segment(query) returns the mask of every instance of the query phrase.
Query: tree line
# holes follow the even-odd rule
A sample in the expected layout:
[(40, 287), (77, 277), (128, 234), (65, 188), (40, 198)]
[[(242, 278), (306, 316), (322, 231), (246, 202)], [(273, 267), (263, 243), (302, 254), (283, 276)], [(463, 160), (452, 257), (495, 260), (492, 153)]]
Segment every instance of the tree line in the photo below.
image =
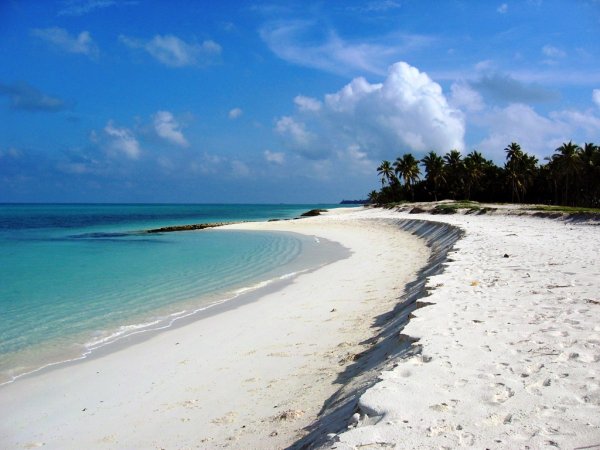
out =
[(561, 145), (541, 165), (536, 157), (523, 151), (518, 143), (513, 142), (505, 148), (506, 158), (504, 165), (499, 167), (476, 150), (464, 156), (457, 150), (452, 150), (442, 156), (432, 150), (419, 161), (410, 152), (392, 162), (384, 160), (377, 169), (381, 182), (381, 190), (369, 193), (369, 202), (382, 204), (404, 201), (435, 201), (444, 199), (463, 200), (473, 200), (483, 202), (541, 203), (543, 204), (586, 207), (600, 207), (600, 147), (588, 142), (582, 147), (570, 141)]

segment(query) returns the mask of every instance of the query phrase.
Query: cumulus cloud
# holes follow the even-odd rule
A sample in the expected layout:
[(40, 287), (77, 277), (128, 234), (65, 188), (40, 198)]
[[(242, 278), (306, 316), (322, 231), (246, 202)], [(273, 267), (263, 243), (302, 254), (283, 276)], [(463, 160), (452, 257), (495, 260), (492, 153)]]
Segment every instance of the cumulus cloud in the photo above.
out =
[(115, 154), (123, 154), (131, 159), (138, 159), (141, 153), (140, 145), (138, 141), (130, 130), (126, 128), (119, 128), (115, 127), (112, 121), (109, 121), (104, 130), (109, 139), (107, 148), (110, 153)]
[(231, 109), (228, 114), (228, 117), (231, 119), (236, 119), (240, 117), (243, 113), (242, 109), (237, 107), (232, 109)]
[[(429, 37), (415, 34), (397, 34), (380, 38), (375, 38), (369, 41), (362, 40), (357, 42), (345, 40), (334, 30), (330, 29), (323, 32), (320, 24), (312, 21), (280, 21), (267, 24), (260, 31), (260, 36), (274, 54), (280, 58), (291, 63), (343, 75), (362, 72), (384, 75), (389, 62), (396, 60), (402, 55), (414, 50), (423, 48), (433, 40)], [(318, 40), (313, 37), (314, 33), (323, 35)], [(394, 46), (388, 43), (394, 41)]]
[(541, 158), (548, 156), (559, 146), (564, 142), (572, 140), (576, 142), (593, 141), (600, 126), (600, 118), (590, 110), (586, 111), (565, 110), (551, 112), (546, 115), (540, 114), (532, 107), (528, 105), (515, 103), (503, 108), (493, 107), (484, 113), (478, 112), (478, 125), (487, 136), (476, 146), (484, 154), (498, 162), (504, 161), (505, 155), (503, 149), (511, 142), (518, 142), (524, 150)]
[(600, 129), (600, 117), (594, 115), (591, 111), (564, 110), (550, 113), (550, 118), (558, 122), (566, 123), (568, 127), (575, 132), (579, 131), (585, 138), (585, 140), (596, 138)]
[(57, 112), (65, 109), (66, 105), (64, 101), (58, 98), (47, 95), (40, 91), (36, 88), (24, 82), (8, 85), (0, 83), (0, 95), (8, 96), (10, 108), (16, 110), (34, 111)]
[(301, 147), (308, 147), (313, 142), (315, 137), (313, 134), (306, 130), (306, 125), (289, 116), (285, 116), (278, 120), (275, 128), (279, 134), (287, 136), (291, 138), (294, 145)]
[(313, 98), (299, 95), (294, 98), (294, 102), (300, 111), (318, 111), (322, 108), (322, 103), (318, 100)]
[(263, 154), (264, 154), (264, 157), (267, 162), (276, 164), (281, 165), (285, 162), (285, 157), (284, 153), (280, 152), (273, 152), (269, 150), (265, 150)]
[(595, 104), (599, 107), (600, 107), (600, 89), (594, 89), (592, 92), (592, 99)]
[(159, 136), (169, 142), (186, 148), (189, 144), (182, 132), (180, 125), (176, 120), (172, 113), (168, 111), (158, 111), (154, 116), (154, 129)]
[(469, 111), (480, 111), (485, 107), (482, 96), (467, 83), (465, 82), (458, 82), (451, 85), (451, 91), (450, 104), (457, 109), (463, 109)]
[(477, 148), (489, 157), (497, 161), (504, 161), (504, 148), (511, 142), (518, 142), (526, 152), (535, 154), (539, 157), (546, 153), (548, 145), (555, 147), (561, 136), (565, 135), (568, 131), (567, 127), (562, 124), (556, 123), (548, 118), (538, 114), (532, 107), (524, 104), (513, 104), (503, 108), (494, 108), (487, 112), (482, 120), (488, 130), (491, 130), (490, 134), (480, 142)]
[(206, 40), (201, 43), (188, 43), (173, 35), (157, 35), (149, 40), (136, 39), (122, 35), (118, 37), (122, 43), (128, 47), (134, 49), (141, 49), (145, 51), (160, 63), (170, 67), (180, 67), (210, 64), (221, 52), (221, 46), (212, 40)]
[(365, 158), (377, 159), (404, 151), (424, 152), (434, 149), (462, 148), (465, 129), (462, 113), (450, 106), (439, 85), (417, 69), (402, 61), (391, 66), (383, 83), (372, 84), (363, 78), (356, 78), (337, 92), (326, 95), (319, 110), (304, 109), (298, 116), (283, 116), (276, 124), (276, 131), (285, 138), (288, 146), (303, 156), (314, 159), (325, 159), (341, 149), (353, 149), (355, 155), (364, 153)]
[(31, 34), (47, 42), (61, 50), (69, 53), (82, 54), (94, 58), (98, 56), (98, 48), (92, 39), (90, 33), (87, 31), (83, 31), (76, 36), (72, 35), (65, 29), (57, 27), (50, 27), (52, 28), (38, 29), (33, 29)]

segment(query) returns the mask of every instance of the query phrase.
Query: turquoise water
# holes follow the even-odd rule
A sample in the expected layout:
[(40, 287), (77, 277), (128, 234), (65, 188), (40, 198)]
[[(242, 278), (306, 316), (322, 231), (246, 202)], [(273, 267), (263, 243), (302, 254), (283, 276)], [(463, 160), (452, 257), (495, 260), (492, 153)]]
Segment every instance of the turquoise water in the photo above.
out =
[(316, 240), (290, 233), (248, 232), (224, 230), (147, 234), (143, 230), (169, 225), (295, 217), (316, 205), (0, 205), (0, 383), (48, 365), (85, 356), (95, 349), (135, 332), (167, 327), (176, 319), (237, 296), (241, 292), (287, 275), (323, 264), (332, 255)]

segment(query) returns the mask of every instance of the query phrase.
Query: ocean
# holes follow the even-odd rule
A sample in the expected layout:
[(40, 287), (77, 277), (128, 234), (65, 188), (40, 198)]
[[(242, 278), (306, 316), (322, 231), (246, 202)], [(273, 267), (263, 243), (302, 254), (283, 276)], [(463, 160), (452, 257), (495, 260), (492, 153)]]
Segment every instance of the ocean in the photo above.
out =
[(273, 282), (327, 263), (343, 254), (343, 249), (336, 244), (292, 233), (256, 232), (211, 229), (169, 233), (147, 234), (145, 230), (167, 226), (213, 222), (230, 222), (293, 218), (312, 208), (333, 208), (339, 205), (209, 205), (155, 204), (0, 204), (0, 385), (48, 366), (85, 357), (97, 349), (136, 333), (167, 328), (178, 320)]

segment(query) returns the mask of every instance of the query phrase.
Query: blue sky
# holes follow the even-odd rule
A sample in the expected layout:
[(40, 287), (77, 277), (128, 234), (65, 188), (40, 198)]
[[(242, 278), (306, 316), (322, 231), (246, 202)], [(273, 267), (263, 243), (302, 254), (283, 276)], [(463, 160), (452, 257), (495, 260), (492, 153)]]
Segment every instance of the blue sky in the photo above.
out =
[(284, 2), (105, 0), (4, 0), (0, 10), (0, 202), (329, 202), (360, 198), (379, 185), (375, 169), (382, 159), (393, 159), (409, 151), (418, 157), (433, 149), (442, 154), (454, 148), (466, 153), (476, 149), (499, 164), (504, 160), (504, 149), (512, 140), (542, 160), (564, 141), (600, 143), (600, 0), (446, 1), (403, 0)]

